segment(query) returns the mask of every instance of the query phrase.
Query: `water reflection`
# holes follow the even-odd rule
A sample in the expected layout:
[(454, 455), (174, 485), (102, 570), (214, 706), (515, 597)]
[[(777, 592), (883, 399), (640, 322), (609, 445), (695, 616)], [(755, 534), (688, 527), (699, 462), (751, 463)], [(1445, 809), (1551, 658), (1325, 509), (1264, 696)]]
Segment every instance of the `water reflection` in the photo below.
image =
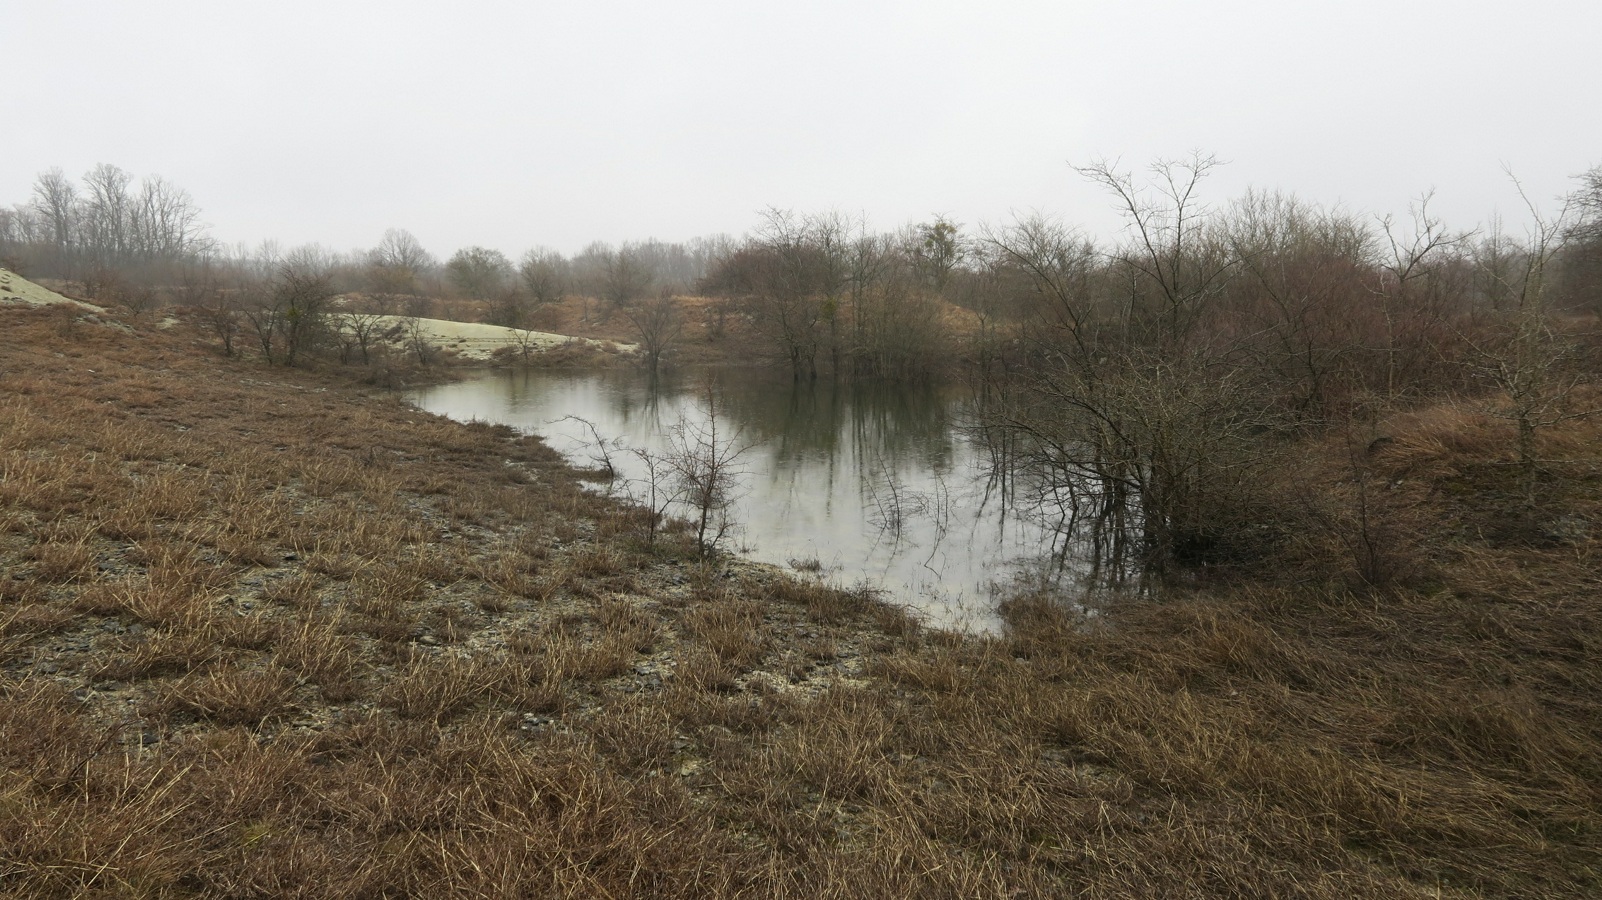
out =
[[(574, 460), (588, 465), (594, 442), (583, 424), (564, 417), (581, 416), (624, 447), (663, 451), (668, 430), (682, 417), (705, 419), (705, 391), (716, 391), (721, 414), (750, 448), (742, 458), (744, 489), (733, 510), (738, 548), (766, 561), (817, 560), (832, 577), (847, 585), (866, 579), (943, 627), (994, 628), (990, 586), (1050, 550), (1050, 533), (1007, 514), (987, 493), (982, 454), (960, 427), (971, 399), (956, 387), (810, 384), (727, 368), (652, 381), (639, 373), (536, 371), (494, 373), (472, 381), (426, 389), (412, 396), (417, 406), (459, 419), (499, 422), (541, 435)], [(643, 478), (643, 467), (627, 453), (613, 453), (613, 462), (626, 478)]]

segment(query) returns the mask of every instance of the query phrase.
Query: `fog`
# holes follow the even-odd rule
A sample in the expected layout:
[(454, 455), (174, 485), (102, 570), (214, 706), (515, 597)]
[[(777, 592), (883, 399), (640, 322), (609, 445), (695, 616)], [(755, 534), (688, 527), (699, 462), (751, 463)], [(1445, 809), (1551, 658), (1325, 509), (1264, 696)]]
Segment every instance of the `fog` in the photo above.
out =
[(1541, 203), (1569, 189), (1572, 176), (1602, 161), (1602, 120), (1592, 114), (1590, 43), (1602, 30), (1602, 5), (1552, 0), (1512, 7), (1486, 2), (1150, 3), (1082, 2), (745, 4), (729, 2), (274, 4), (41, 4), (10, 1), (5, 8), (5, 151), (0, 154), (0, 206), (27, 202), (35, 175), (57, 165), (74, 178), (103, 161), (140, 175), (158, 174), (190, 191), (217, 239), (371, 247), (389, 227), (409, 228), (437, 255), (473, 243), (515, 254), (539, 244), (573, 253), (588, 242), (746, 232), (764, 208), (840, 209), (885, 229), (942, 214), (969, 227), (1037, 208), (1110, 236), (1120, 223), (1107, 197), (1071, 168), (1107, 157), (1131, 168), (1200, 149), (1228, 162), (1207, 185), (1219, 203), (1253, 185), (1371, 212), (1404, 212), (1410, 200), (1433, 188), (1435, 212), (1457, 227), (1524, 213), (1504, 169), (1512, 169)]

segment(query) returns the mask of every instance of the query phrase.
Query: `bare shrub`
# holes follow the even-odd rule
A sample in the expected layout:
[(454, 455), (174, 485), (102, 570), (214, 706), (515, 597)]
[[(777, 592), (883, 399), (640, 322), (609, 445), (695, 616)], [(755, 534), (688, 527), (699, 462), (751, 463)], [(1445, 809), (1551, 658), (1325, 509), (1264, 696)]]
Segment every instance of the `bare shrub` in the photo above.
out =
[(678, 498), (689, 508), (697, 549), (703, 557), (712, 553), (723, 541), (734, 523), (727, 515), (738, 495), (744, 473), (739, 462), (750, 446), (741, 442), (741, 429), (730, 429), (721, 410), (721, 401), (710, 381), (705, 388), (701, 420), (682, 418), (668, 431), (668, 447), (663, 457)]

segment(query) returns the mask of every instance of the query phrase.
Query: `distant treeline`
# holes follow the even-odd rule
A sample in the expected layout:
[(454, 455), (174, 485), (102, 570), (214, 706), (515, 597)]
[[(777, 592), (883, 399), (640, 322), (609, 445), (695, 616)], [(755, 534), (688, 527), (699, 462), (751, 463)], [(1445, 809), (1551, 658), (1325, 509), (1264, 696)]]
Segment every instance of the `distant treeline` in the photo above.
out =
[(80, 187), (56, 168), (37, 176), (31, 201), (0, 212), (0, 259), (37, 273), (70, 278), (95, 269), (132, 270), (189, 259), (212, 252), (215, 248), (200, 222), (200, 211), (185, 190), (155, 175), (136, 182), (129, 173), (111, 164), (100, 164), (85, 174)]
[[(1401, 405), (1457, 398), (1488, 405), (1516, 434), (1516, 462), (1533, 498), (1539, 435), (1595, 407), (1596, 321), (1602, 309), (1602, 168), (1592, 169), (1554, 210), (1531, 203), (1519, 226), (1456, 230), (1434, 217), (1424, 196), (1400, 219), (1321, 207), (1285, 194), (1252, 192), (1223, 204), (1205, 198), (1212, 158), (1198, 155), (1132, 173), (1103, 164), (1079, 170), (1118, 202), (1129, 228), (1117, 241), (1100, 242), (1057, 220), (1036, 216), (969, 231), (943, 217), (882, 233), (844, 214), (769, 210), (747, 237), (592, 245), (571, 258), (537, 247), (515, 262), (492, 248), (462, 247), (441, 264), (408, 231), (390, 230), (372, 250), (342, 254), (315, 247), (224, 248), (207, 238), (188, 194), (156, 177), (135, 182), (113, 166), (98, 166), (77, 187), (55, 169), (40, 176), (30, 202), (0, 212), (0, 259), (27, 272), (72, 279), (129, 304), (174, 302), (208, 311), (228, 353), (245, 333), (269, 361), (289, 363), (334, 350), (346, 362), (370, 358), (368, 315), (389, 310), (424, 316), (439, 297), (469, 298), (495, 323), (524, 327), (542, 306), (581, 295), (586, 316), (622, 314), (636, 329), (653, 367), (678, 336), (683, 295), (712, 298), (717, 337), (726, 325), (796, 377), (920, 379), (960, 369), (974, 382), (981, 400), (979, 423), (1002, 475), (1030, 486), (1029, 502), (1093, 544), (1092, 555), (1116, 568), (1158, 573), (1231, 558), (1265, 539), (1263, 486), (1299, 435), (1357, 426)], [(361, 293), (363, 304), (335, 304), (340, 293)]]
[(155, 302), (174, 298), (167, 292), (190, 267), (201, 266), (230, 271), (241, 277), (270, 275), (287, 263), (320, 266), (339, 292), (424, 298), (454, 296), (503, 302), (511, 315), (520, 301), (547, 302), (573, 292), (598, 297), (631, 297), (651, 289), (691, 290), (716, 260), (733, 252), (735, 241), (724, 235), (671, 244), (652, 239), (615, 246), (595, 241), (570, 258), (548, 248), (534, 247), (515, 263), (499, 251), (476, 246), (461, 248), (442, 263), (408, 231), (391, 228), (373, 248), (343, 253), (317, 244), (287, 249), (271, 238), (256, 245), (225, 245), (210, 237), (201, 221), (201, 211), (186, 191), (156, 175), (138, 179), (116, 166), (102, 163), (74, 182), (58, 168), (38, 175), (29, 201), (0, 209), (0, 263), (32, 275), (82, 282), (88, 289), (135, 286), (155, 289)]

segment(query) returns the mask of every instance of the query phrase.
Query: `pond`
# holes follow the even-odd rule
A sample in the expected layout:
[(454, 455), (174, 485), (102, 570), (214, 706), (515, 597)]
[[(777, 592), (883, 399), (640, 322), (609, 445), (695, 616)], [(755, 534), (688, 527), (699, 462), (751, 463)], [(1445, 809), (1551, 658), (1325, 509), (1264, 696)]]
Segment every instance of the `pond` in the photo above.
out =
[(963, 426), (971, 410), (971, 395), (959, 387), (800, 383), (762, 371), (726, 368), (652, 380), (638, 371), (504, 371), (415, 392), (410, 399), (420, 408), (460, 420), (502, 423), (542, 437), (579, 466), (594, 467), (598, 449), (588, 423), (615, 448), (609, 454), (620, 475), (612, 490), (644, 494), (645, 467), (632, 448), (658, 454), (668, 451), (671, 431), (681, 421), (694, 427), (707, 422), (709, 392), (715, 403), (719, 432), (743, 450), (735, 464), (741, 475), (729, 518), (734, 524), (727, 546), (760, 560), (812, 571), (848, 587), (866, 582), (941, 627), (977, 630), (995, 629), (994, 587), (1022, 572), (1038, 571), (1053, 545), (1050, 531), (1005, 510), (988, 476), (984, 453)]

